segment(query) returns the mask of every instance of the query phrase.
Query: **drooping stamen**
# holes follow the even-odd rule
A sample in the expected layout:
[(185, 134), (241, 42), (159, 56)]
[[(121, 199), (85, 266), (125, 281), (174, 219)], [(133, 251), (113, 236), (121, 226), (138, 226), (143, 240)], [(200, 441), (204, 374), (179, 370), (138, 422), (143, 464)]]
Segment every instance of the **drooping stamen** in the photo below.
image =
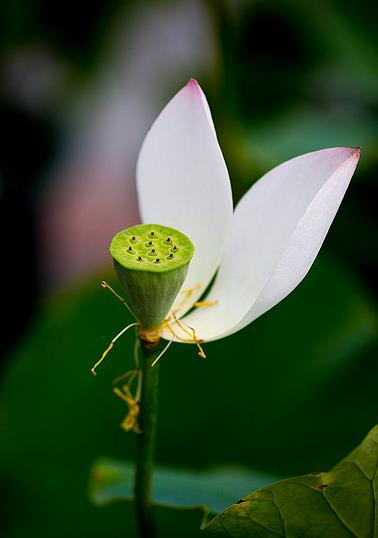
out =
[(168, 319), (164, 321), (164, 326), (170, 331), (174, 338), (180, 340), (184, 341), (186, 340), (182, 338), (178, 335), (177, 335), (173, 329), (170, 324), (170, 320)]
[(96, 376), (96, 370), (97, 368), (105, 358), (110, 351), (114, 346), (114, 343), (129, 329), (134, 326), (141, 325), (137, 322), (128, 325), (113, 338), (110, 343), (106, 350), (103, 353), (101, 357), (96, 363), (91, 370), (92, 375)]
[(182, 331), (190, 337), (191, 337), (191, 333), (187, 330), (177, 317), (175, 313), (172, 313), (173, 317), (175, 322)]
[[(206, 355), (201, 345), (199, 345), (205, 341), (202, 339), (198, 339), (195, 329), (192, 327), (179, 320), (174, 312), (172, 312), (172, 316), (174, 319), (174, 321), (183, 332), (190, 337), (189, 339), (181, 337), (182, 336), (177, 335), (173, 329), (170, 324), (170, 319), (165, 320), (165, 325), (170, 331), (173, 336), (181, 341), (189, 343), (193, 343), (197, 346), (198, 350), (198, 355), (202, 358), (206, 358)], [(190, 333), (188, 329), (190, 329)]]
[(97, 376), (96, 369), (101, 363), (105, 358), (112, 348), (113, 348), (114, 344), (111, 342), (107, 348), (103, 353), (101, 357), (92, 368), (91, 370), (91, 374), (94, 376)]
[(193, 333), (193, 338), (198, 349), (199, 350), (198, 355), (202, 358), (206, 358), (206, 355), (201, 345), (200, 346), (200, 342), (203, 342), (203, 340), (199, 340), (197, 337), (195, 329), (192, 327), (190, 327)]
[(151, 366), (153, 367), (160, 359), (165, 353), (173, 342), (175, 340), (173, 339), (168, 342), (168, 343), (161, 352), (158, 356), (153, 362)]
[(101, 286), (105, 289), (109, 290), (118, 300), (124, 304), (124, 305), (135, 319), (137, 319), (134, 313), (127, 303), (127, 301), (116, 292), (115, 291), (105, 280), (101, 281)]

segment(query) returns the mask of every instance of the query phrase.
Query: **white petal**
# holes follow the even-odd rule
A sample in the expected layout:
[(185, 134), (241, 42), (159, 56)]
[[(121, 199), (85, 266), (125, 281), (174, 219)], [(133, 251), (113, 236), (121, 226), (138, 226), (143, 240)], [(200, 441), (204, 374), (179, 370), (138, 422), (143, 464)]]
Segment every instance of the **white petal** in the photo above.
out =
[[(230, 228), (232, 219), (232, 196), (228, 172), (219, 146), (207, 101), (199, 85), (195, 80), (191, 80), (185, 87), (178, 92), (163, 110), (146, 136), (139, 156), (137, 168), (137, 184), (139, 203), (143, 222), (156, 223), (173, 227), (188, 235), (195, 247), (195, 252), (184, 287), (188, 288), (197, 287), (180, 312), (181, 316), (204, 291), (218, 267), (224, 252), (227, 233)], [(175, 307), (184, 300), (182, 294), (177, 300)]]
[(316, 257), (339, 206), (359, 159), (360, 150), (345, 148), (332, 148), (306, 154), (288, 161), (273, 169), (252, 186), (237, 206), (225, 256), (208, 300), (219, 300), (216, 306), (199, 309), (185, 317), (183, 321), (196, 328), (198, 337), (210, 340), (219, 338), (237, 331), (271, 308), (291, 292), (305, 276)]

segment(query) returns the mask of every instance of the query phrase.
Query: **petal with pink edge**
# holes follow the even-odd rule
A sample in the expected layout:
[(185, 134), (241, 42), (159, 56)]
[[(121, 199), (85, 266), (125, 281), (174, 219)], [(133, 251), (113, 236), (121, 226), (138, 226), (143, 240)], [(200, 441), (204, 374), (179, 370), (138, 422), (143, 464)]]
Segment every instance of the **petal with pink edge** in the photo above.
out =
[[(137, 187), (140, 207), (143, 223), (158, 223), (176, 228), (187, 235), (195, 245), (195, 252), (184, 287), (195, 288), (188, 301), (183, 304), (180, 312), (181, 316), (203, 292), (215, 273), (223, 256), (226, 240), (232, 221), (232, 196), (228, 172), (219, 146), (207, 101), (199, 85), (195, 80), (191, 80), (185, 87), (178, 92), (163, 110), (152, 126), (145, 139), (140, 152), (137, 167)], [(184, 296), (179, 294), (174, 307), (183, 302)]]
[(306, 154), (285, 162), (269, 172), (251, 187), (236, 208), (231, 231), (223, 260), (214, 285), (206, 299), (219, 301), (216, 306), (194, 311), (182, 320), (196, 328), (199, 337), (208, 340), (214, 340), (232, 333), (242, 328), (271, 308), (291, 292), (305, 276), (315, 259), (329, 229), (359, 160), (360, 150), (355, 148), (330, 148)]

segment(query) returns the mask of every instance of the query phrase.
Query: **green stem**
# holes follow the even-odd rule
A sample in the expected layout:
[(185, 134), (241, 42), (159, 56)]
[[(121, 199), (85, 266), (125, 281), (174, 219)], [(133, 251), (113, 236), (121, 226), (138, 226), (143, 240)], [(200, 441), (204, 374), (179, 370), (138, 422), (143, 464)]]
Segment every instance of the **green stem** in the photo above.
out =
[(139, 526), (140, 538), (155, 538), (156, 534), (156, 528), (154, 518), (152, 502), (152, 480), (153, 466), (157, 421), (159, 366), (158, 364), (152, 367), (153, 362), (159, 354), (161, 348), (158, 344), (151, 348), (145, 347), (142, 341), (142, 355), (141, 359), (142, 379), (142, 388), (139, 417), (139, 424), (141, 432), (138, 436), (135, 491), (135, 498), (137, 518)]

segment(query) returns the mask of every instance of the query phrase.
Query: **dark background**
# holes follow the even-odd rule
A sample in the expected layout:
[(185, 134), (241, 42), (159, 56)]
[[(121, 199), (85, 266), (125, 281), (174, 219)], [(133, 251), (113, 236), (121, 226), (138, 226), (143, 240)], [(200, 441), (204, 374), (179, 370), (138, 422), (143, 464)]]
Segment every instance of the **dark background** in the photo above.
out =
[[(235, 202), (269, 168), (300, 153), (331, 146), (363, 146), (360, 164), (321, 253), (308, 277), (287, 300), (240, 333), (207, 347), (208, 361), (199, 363), (193, 350), (179, 346), (162, 364), (161, 412), (157, 461), (200, 470), (212, 464), (237, 463), (281, 477), (330, 467), (353, 447), (378, 420), (375, 289), (377, 224), (375, 217), (378, 153), (377, 136), (378, 56), (374, 4), (343, 1), (136, 2), (66, 2), (60, 5), (45, 1), (5, 0), (1, 6), (0, 104), (3, 141), (0, 147), (0, 183), (2, 231), (2, 359), (0, 373), (0, 489), (5, 502), (0, 508), (0, 525), (3, 537), (112, 536), (134, 535), (131, 511), (120, 504), (103, 510), (90, 506), (86, 492), (89, 467), (99, 455), (133, 458), (133, 437), (117, 429), (124, 410), (110, 392), (111, 379), (122, 371), (122, 360), (133, 344), (127, 337), (95, 381), (86, 374), (110, 336), (125, 323), (123, 310), (99, 289), (98, 280), (110, 274), (106, 249), (114, 232), (137, 221), (134, 175), (135, 158), (145, 132), (167, 100), (192, 76), (198, 79), (207, 95), (232, 181)], [(173, 515), (163, 513), (172, 527), (179, 524)], [(186, 513), (188, 530), (197, 526)]]

